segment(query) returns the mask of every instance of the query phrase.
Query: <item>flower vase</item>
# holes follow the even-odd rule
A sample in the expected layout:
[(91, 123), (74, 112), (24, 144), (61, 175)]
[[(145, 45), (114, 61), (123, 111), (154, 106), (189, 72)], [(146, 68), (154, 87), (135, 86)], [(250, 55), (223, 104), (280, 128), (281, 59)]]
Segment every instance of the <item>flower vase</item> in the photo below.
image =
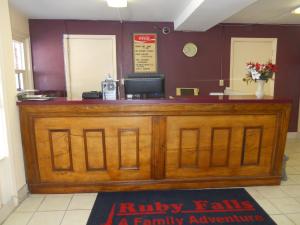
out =
[(258, 80), (256, 81), (257, 85), (256, 93), (255, 93), (257, 98), (260, 99), (262, 99), (264, 95), (264, 90), (265, 80)]

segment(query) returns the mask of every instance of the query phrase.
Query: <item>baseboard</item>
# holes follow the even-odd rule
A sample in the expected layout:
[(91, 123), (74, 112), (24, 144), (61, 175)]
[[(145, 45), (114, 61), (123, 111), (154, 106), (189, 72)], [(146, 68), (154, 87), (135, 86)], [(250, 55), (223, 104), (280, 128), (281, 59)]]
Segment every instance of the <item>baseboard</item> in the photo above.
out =
[(300, 132), (288, 132), (287, 137), (289, 139), (293, 139), (300, 138)]
[(0, 209), (0, 224), (5, 221), (5, 220), (14, 210), (21, 202), (25, 200), (28, 195), (28, 186), (26, 183), (18, 192), (18, 196), (16, 197), (12, 197), (10, 201), (6, 204), (1, 206), (3, 207), (1, 208)]
[(0, 208), (0, 224), (8, 217), (15, 208), (16, 207), (15, 200), (12, 198), (7, 204), (3, 205), (2, 204), (2, 208)]
[(18, 201), (19, 203), (23, 201), (27, 198), (29, 192), (28, 190), (28, 186), (26, 183), (18, 192)]

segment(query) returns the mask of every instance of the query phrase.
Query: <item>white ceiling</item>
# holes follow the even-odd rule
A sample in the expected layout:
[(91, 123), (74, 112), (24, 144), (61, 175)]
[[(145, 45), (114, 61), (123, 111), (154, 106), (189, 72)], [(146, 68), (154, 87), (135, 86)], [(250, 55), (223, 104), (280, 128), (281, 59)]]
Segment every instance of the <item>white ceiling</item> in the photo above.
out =
[[(182, 30), (191, 31), (195, 30), (200, 31), (205, 31), (219, 23), (220, 23), (225, 19), (240, 11), (242, 9), (257, 1), (258, 0), (207, 0), (205, 1), (201, 0), (197, 0), (199, 1), (194, 0), (189, 4), (181, 14), (175, 21), (174, 25), (176, 30)], [(195, 6), (195, 2), (202, 3)]]
[(111, 8), (107, 6), (106, 0), (9, 0), (15, 7), (23, 12), (32, 19), (69, 19), (92, 20), (120, 20), (120, 13), (122, 20), (137, 21), (165, 21), (172, 22), (181, 11), (191, 0), (128, 0), (128, 7), (119, 9), (115, 8)]
[(11, 4), (32, 19), (68, 19), (91, 20), (115, 20), (138, 21), (149, 21), (174, 22), (175, 28), (177, 30), (204, 31), (221, 22), (232, 23), (247, 23), (270, 24), (300, 24), (300, 15), (293, 15), (289, 12), (300, 5), (300, 0), (128, 0), (128, 7), (123, 9), (109, 8), (104, 0), (9, 0)]
[(232, 16), (223, 22), (230, 23), (248, 23), (269, 24), (300, 24), (300, 15), (291, 14), (292, 10), (300, 6), (300, 0), (260, 0), (242, 10), (236, 14)]

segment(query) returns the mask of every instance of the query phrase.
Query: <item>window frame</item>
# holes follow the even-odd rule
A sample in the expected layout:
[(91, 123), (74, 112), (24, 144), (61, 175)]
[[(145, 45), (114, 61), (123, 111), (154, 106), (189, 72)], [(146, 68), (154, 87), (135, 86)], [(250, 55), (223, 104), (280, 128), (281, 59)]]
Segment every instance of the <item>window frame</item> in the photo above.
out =
[[(25, 70), (19, 70), (14, 68), (15, 73), (15, 77), (18, 74), (22, 73), (23, 77), (23, 88), (24, 90), (29, 89), (34, 89), (33, 75), (32, 73), (31, 54), (31, 50), (30, 39), (28, 36), (22, 35), (13, 35), (12, 42), (16, 41), (19, 42), (23, 43), (24, 51), (24, 62)], [(19, 91), (21, 91), (16, 88), (16, 90)]]

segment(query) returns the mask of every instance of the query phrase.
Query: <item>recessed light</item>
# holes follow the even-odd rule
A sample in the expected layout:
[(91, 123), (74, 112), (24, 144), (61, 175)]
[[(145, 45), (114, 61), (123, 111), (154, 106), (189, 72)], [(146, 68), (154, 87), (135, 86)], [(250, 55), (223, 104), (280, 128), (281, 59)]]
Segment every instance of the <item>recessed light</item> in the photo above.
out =
[(107, 3), (109, 7), (113, 7), (120, 8), (127, 7), (127, 0), (107, 0)]
[(294, 14), (300, 14), (300, 7), (297, 8), (291, 12)]

